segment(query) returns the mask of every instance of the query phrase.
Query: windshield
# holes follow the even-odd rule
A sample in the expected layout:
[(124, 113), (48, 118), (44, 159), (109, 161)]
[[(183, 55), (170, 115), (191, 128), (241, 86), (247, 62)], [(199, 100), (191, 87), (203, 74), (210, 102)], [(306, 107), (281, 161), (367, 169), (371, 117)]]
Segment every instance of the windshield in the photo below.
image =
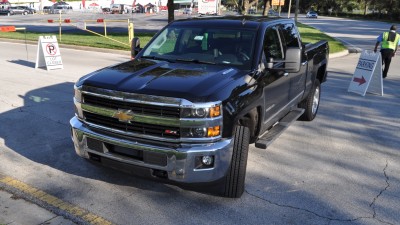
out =
[(255, 39), (255, 31), (245, 30), (221, 29), (190, 27), (168, 27), (155, 38), (143, 51), (142, 58), (148, 58), (162, 60), (199, 63), (220, 65), (227, 64), (238, 67), (240, 69), (250, 69), (253, 56), (253, 52)]

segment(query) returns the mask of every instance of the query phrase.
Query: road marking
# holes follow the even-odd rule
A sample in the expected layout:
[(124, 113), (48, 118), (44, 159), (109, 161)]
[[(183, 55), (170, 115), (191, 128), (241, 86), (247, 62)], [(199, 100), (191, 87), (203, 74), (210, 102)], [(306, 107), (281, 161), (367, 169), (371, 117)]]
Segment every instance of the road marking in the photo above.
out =
[(19, 190), (28, 195), (29, 199), (30, 198), (36, 199), (49, 205), (65, 212), (71, 215), (87, 222), (94, 225), (113, 225), (113, 223), (84, 209), (70, 203), (64, 201), (56, 197), (22, 182), (11, 177), (4, 175), (0, 173), (0, 184)]

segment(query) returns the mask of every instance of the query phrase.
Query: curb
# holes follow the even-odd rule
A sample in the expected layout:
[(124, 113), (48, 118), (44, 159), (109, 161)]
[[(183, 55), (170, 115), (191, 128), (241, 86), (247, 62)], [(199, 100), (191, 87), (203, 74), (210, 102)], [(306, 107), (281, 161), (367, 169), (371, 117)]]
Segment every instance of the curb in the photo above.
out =
[[(113, 225), (113, 223), (87, 210), (80, 207), (64, 201), (60, 199), (53, 195), (49, 194), (42, 190), (38, 189), (4, 174), (0, 173), (0, 189), (14, 195), (18, 198), (24, 199), (30, 204), (34, 204), (54, 214), (65, 218), (65, 219), (77, 224), (85, 225), (88, 224), (109, 225)], [(0, 203), (1, 206), (1, 200)]]
[(342, 57), (348, 55), (352, 53), (356, 53), (358, 52), (353, 52), (348, 49), (347, 50), (343, 50), (345, 51), (335, 53), (329, 54), (329, 59), (337, 58)]

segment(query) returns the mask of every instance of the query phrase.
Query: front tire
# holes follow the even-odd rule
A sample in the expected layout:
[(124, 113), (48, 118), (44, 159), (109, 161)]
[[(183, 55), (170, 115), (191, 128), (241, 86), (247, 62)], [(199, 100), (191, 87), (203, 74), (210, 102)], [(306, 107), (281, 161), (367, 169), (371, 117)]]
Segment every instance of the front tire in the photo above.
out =
[(225, 178), (225, 188), (223, 196), (231, 198), (239, 198), (243, 194), (245, 185), (245, 180), (247, 163), (249, 146), (250, 134), (249, 128), (242, 126), (237, 126), (235, 131), (233, 153), (231, 163), (228, 173)]
[(300, 120), (307, 121), (312, 121), (316, 116), (318, 111), (320, 100), (321, 87), (319, 79), (315, 79), (312, 89), (307, 98), (302, 101), (299, 105), (299, 107), (305, 109), (305, 111), (300, 118)]

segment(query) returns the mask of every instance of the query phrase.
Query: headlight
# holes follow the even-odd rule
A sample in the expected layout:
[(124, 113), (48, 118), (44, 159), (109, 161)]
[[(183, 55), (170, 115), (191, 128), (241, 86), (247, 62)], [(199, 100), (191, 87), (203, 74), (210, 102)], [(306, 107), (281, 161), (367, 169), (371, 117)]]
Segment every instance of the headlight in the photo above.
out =
[(75, 114), (78, 118), (83, 119), (83, 113), (81, 108), (82, 98), (82, 93), (81, 89), (75, 86), (74, 87), (74, 106)]
[(218, 105), (216, 105), (208, 107), (201, 107), (187, 108), (183, 108), (181, 111), (181, 118), (210, 118), (217, 117), (221, 115), (221, 107), (218, 103)]
[(221, 136), (222, 128), (222, 111), (221, 102), (212, 102), (210, 103), (195, 103), (187, 104), (181, 108), (181, 120), (186, 121), (186, 126), (180, 129), (180, 134), (181, 138), (216, 138)]
[(75, 86), (74, 87), (74, 97), (77, 102), (82, 103), (82, 93), (80, 89), (81, 88), (79, 88)]
[(216, 137), (221, 135), (221, 131), (220, 126), (216, 126), (212, 127), (206, 127), (188, 128), (182, 128), (181, 131), (181, 137), (184, 138), (207, 138)]

